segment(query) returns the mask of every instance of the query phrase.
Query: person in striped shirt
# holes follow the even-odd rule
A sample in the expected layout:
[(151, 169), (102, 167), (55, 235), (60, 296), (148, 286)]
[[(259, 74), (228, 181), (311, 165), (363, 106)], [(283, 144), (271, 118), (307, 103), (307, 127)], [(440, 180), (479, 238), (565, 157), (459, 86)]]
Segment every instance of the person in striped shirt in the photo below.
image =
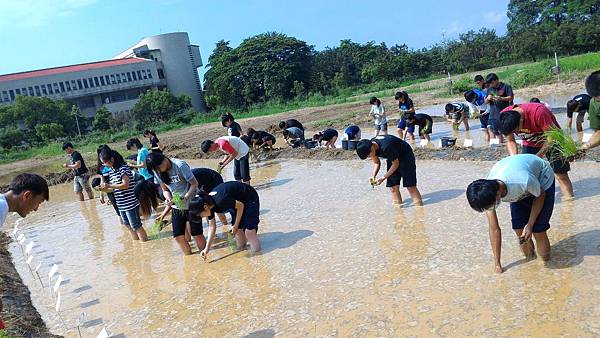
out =
[(129, 230), (133, 240), (147, 241), (148, 239), (145, 229), (143, 228), (139, 210), (139, 203), (135, 196), (135, 181), (133, 173), (123, 158), (118, 152), (108, 149), (104, 149), (100, 152), (99, 156), (103, 164), (112, 169), (109, 175), (109, 183), (102, 183), (100, 189), (113, 189), (117, 206), (123, 223)]

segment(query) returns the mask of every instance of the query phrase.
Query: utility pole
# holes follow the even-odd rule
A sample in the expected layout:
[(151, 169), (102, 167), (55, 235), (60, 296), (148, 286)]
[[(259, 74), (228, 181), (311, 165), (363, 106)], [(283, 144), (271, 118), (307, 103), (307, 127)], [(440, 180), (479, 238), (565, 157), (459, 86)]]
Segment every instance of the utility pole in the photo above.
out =
[(78, 105), (73, 105), (72, 108), (71, 114), (75, 116), (76, 123), (78, 131), (79, 136), (81, 136), (81, 132), (80, 127), (78, 120), (78, 119), (80, 112), (78, 107), (76, 106)]

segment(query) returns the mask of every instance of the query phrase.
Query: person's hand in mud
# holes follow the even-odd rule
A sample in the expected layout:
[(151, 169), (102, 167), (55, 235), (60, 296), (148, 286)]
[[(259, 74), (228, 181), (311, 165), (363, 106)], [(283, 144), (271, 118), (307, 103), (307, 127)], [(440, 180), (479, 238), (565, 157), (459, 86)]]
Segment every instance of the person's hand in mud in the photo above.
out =
[(230, 231), (232, 235), (233, 236), (235, 237), (237, 233), (237, 232), (239, 229), (239, 225), (235, 224), (234, 224)]
[(208, 254), (210, 250), (208, 249), (210, 248), (206, 247), (200, 252), (201, 257), (205, 260), (208, 258)]
[(532, 230), (533, 226), (527, 223), (523, 229), (522, 237), (521, 235), (520, 240), (520, 244), (523, 244), (531, 239), (532, 234)]

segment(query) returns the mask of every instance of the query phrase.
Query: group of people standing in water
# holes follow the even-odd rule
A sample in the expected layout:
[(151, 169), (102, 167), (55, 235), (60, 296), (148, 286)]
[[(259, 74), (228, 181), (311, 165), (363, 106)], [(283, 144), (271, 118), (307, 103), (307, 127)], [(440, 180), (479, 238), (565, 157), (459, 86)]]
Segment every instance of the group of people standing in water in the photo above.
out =
[[(249, 150), (259, 148), (272, 149), (277, 139), (270, 132), (248, 128), (245, 133), (231, 114), (223, 114), (222, 123), (228, 135), (201, 142), (201, 150), (205, 153), (221, 151), (224, 155), (216, 170), (208, 168), (192, 168), (185, 161), (165, 155), (155, 133), (149, 129), (143, 134), (150, 144), (147, 149), (137, 137), (127, 141), (126, 148), (137, 152), (129, 162), (120, 153), (106, 145), (98, 146), (95, 173), (91, 174), (83, 158), (72, 143), (66, 142), (62, 147), (71, 160), (63, 166), (74, 171), (73, 188), (79, 200), (84, 200), (84, 190), (90, 199), (94, 196), (87, 180), (92, 179), (92, 187), (101, 192), (100, 202), (105, 203), (105, 194), (117, 214), (122, 225), (126, 227), (134, 240), (146, 241), (148, 236), (142, 224), (142, 218), (148, 218), (162, 206), (162, 212), (155, 218), (162, 223), (170, 212), (174, 239), (184, 254), (192, 254), (190, 240), (194, 241), (203, 258), (207, 256), (216, 238), (216, 216), (234, 238), (239, 249), (249, 246), (252, 253), (262, 249), (257, 233), (260, 220), (260, 197), (251, 184)], [(561, 128), (553, 114), (544, 103), (534, 99), (527, 103), (513, 104), (514, 95), (511, 87), (499, 81), (495, 73), (486, 77), (476, 76), (478, 87), (464, 93), (466, 102), (450, 102), (445, 107), (446, 118), (455, 125), (464, 124), (465, 130), (469, 129), (468, 119), (479, 113), (481, 126), (491, 138), (504, 137), (509, 156), (496, 163), (486, 178), (473, 181), (466, 189), (467, 200), (473, 209), (487, 214), (496, 272), (503, 272), (501, 260), (501, 233), (497, 213), (501, 201), (510, 202), (512, 227), (519, 239), (521, 248), (526, 257), (533, 258), (535, 252), (544, 260), (550, 259), (550, 244), (546, 233), (553, 212), (555, 180), (559, 182), (564, 200), (574, 198), (572, 185), (568, 176), (570, 160), (562, 157), (543, 133), (551, 128)], [(414, 141), (414, 127), (419, 125), (419, 137), (430, 140), (434, 121), (429, 115), (416, 112), (413, 101), (405, 91), (398, 91), (395, 96), (401, 115), (397, 127), (398, 137), (388, 134), (388, 119), (383, 103), (375, 97), (370, 99), (371, 109), (368, 116), (374, 116), (375, 138), (362, 140), (361, 129), (353, 124), (344, 130), (343, 139), (356, 141), (356, 153), (360, 159), (371, 159), (374, 168), (368, 182), (374, 186), (386, 182), (395, 203), (402, 203), (400, 184), (406, 188), (415, 206), (423, 206), (423, 200), (417, 185), (417, 170), (413, 147), (405, 140)], [(16, 212), (23, 217), (49, 199), (48, 187), (45, 179), (33, 174), (21, 174), (13, 180), (7, 192), (0, 195), (0, 222), (4, 222), (8, 212)], [(571, 127), (573, 114), (577, 112), (576, 129), (581, 132), (585, 112), (589, 113), (590, 127), (595, 131), (590, 140), (579, 149), (581, 154), (600, 144), (600, 70), (587, 77), (585, 83), (588, 94), (577, 95), (567, 103), (568, 123)], [(286, 143), (295, 148), (313, 142), (327, 148), (334, 148), (339, 132), (329, 128), (314, 135), (311, 140), (306, 140), (304, 126), (295, 119), (280, 122), (278, 126)], [(225, 182), (220, 172), (233, 162), (234, 181)], [(382, 158), (386, 160), (386, 172), (379, 177)], [(203, 219), (208, 222), (208, 237), (203, 232)], [(514, 134), (521, 138), (521, 155)]]

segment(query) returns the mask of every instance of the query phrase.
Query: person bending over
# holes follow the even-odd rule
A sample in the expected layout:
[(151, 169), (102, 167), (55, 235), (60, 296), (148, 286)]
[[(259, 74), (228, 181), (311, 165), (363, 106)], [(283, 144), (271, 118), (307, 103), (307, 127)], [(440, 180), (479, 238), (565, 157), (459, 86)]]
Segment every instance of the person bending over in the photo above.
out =
[(250, 154), (248, 145), (244, 141), (237, 137), (229, 136), (225, 136), (219, 138), (214, 141), (208, 140), (203, 141), (201, 145), (201, 150), (205, 153), (214, 152), (220, 150), (226, 154), (222, 161), (218, 162), (221, 169), (225, 167), (233, 161), (234, 163), (234, 174), (235, 180), (250, 184), (249, 154)]
[(336, 148), (335, 143), (337, 141), (338, 135), (338, 131), (334, 129), (330, 128), (328, 128), (323, 131), (318, 133), (313, 136), (313, 140), (318, 142), (321, 147), (323, 141), (325, 143), (324, 147), (333, 149)]

